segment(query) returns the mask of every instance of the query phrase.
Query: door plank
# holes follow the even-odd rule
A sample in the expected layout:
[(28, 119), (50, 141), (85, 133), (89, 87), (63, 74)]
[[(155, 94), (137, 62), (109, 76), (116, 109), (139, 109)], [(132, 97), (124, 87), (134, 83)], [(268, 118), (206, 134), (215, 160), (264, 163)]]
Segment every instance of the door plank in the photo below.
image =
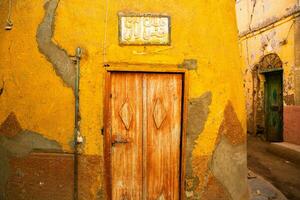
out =
[(120, 72), (116, 73), (112, 73), (111, 78), (111, 132), (112, 144), (111, 151), (112, 195), (112, 199), (117, 200), (125, 200), (142, 199), (142, 76), (138, 73), (125, 73)]
[(148, 119), (147, 110), (147, 83), (146, 74), (143, 74), (143, 120), (142, 124), (143, 128), (143, 200), (146, 200), (147, 198), (147, 170), (146, 172), (147, 168), (147, 117)]
[(182, 75), (178, 74), (148, 74), (144, 76), (144, 91), (146, 99), (147, 120), (142, 123), (146, 128), (146, 138), (144, 138), (144, 143), (146, 143), (146, 148), (144, 151), (144, 161), (146, 158), (146, 163), (144, 166), (144, 181), (144, 199), (151, 200), (174, 200), (179, 199), (180, 182), (180, 150), (181, 128), (182, 91)]

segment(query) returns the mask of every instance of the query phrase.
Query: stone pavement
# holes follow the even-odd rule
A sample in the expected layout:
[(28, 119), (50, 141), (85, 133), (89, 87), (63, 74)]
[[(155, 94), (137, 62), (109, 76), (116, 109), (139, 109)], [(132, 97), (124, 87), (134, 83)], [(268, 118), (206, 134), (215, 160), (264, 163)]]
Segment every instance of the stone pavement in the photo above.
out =
[(270, 183), (260, 176), (256, 174), (249, 170), (248, 173), (248, 180), (250, 195), (250, 200), (287, 200), (287, 198), (276, 188)]
[(300, 200), (300, 163), (297, 163), (295, 159), (297, 157), (295, 153), (290, 154), (291, 151), (287, 151), (287, 147), (283, 152), (283, 150), (277, 151), (280, 148), (273, 148), (279, 146), (265, 141), (259, 137), (248, 136), (247, 145), (248, 163), (248, 168), (256, 174), (261, 176), (281, 191), (285, 195), (287, 199), (292, 200)]
[(282, 158), (300, 165), (300, 145), (298, 145), (286, 142), (279, 142), (277, 143), (270, 143), (270, 144), (267, 149), (269, 152), (274, 154), (274, 155), (282, 157)]

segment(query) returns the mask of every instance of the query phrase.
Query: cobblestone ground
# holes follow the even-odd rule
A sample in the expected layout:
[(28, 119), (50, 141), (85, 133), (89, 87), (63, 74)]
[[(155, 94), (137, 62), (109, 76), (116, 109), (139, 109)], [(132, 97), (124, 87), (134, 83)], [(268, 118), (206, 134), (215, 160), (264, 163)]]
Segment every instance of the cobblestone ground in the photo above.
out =
[(287, 200), (287, 199), (280, 191), (267, 181), (260, 176), (256, 174), (249, 170), (248, 175), (248, 182), (251, 194), (251, 200)]

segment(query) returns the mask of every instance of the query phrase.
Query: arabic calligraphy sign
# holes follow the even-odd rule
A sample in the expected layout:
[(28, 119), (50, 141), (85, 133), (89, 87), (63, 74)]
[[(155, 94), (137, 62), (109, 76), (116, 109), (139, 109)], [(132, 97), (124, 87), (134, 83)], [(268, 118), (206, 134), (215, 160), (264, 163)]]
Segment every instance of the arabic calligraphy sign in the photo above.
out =
[(119, 14), (119, 43), (122, 45), (170, 45), (170, 16), (156, 15), (147, 14), (141, 15), (133, 15), (131, 14), (127, 15)]

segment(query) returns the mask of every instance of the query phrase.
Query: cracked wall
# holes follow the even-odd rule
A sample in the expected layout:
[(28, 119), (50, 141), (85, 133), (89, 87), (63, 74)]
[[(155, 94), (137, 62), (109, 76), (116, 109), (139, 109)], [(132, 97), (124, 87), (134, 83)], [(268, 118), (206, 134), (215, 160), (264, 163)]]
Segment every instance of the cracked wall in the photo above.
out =
[(55, 16), (57, 7), (59, 3), (59, 0), (50, 0), (44, 4), (45, 13), (44, 17), (42, 21), (39, 25), (37, 31), (36, 38), (40, 52), (45, 55), (47, 59), (53, 66), (57, 75), (63, 80), (66, 85), (74, 90), (75, 84), (75, 66), (67, 52), (59, 47), (59, 45), (52, 41), (55, 23)]
[[(231, 102), (229, 100), (224, 110), (224, 118), (220, 126), (216, 141), (216, 145), (214, 150), (211, 155), (193, 157), (191, 176), (186, 177), (186, 195), (187, 199), (235, 199), (248, 199), (247, 172), (246, 147), (246, 134), (236, 114)], [(188, 169), (187, 170), (187, 175), (190, 175)], [(240, 183), (238, 185), (234, 183)]]
[[(30, 1), (14, 2), (12, 11), (15, 15), (14, 22), (15, 28), (8, 32), (1, 28), (0, 31), (0, 52), (3, 56), (0, 62), (0, 78), (1, 88), (4, 81), (4, 88), (0, 97), (0, 105), (1, 109), (0, 116), (0, 123), (4, 121), (11, 112), (15, 113), (21, 126), (25, 130), (30, 130), (34, 132), (41, 133), (47, 138), (58, 141), (65, 152), (73, 152), (69, 142), (73, 140), (74, 108), (74, 95), (72, 89), (64, 84), (62, 80), (56, 73), (53, 66), (39, 50), (36, 38), (38, 27), (44, 19), (45, 10), (44, 9), (44, 1), (36, 1), (33, 5)], [(1, 1), (0, 11), (1, 15), (0, 20), (0, 24), (5, 24), (8, 0)]]
[[(32, 142), (37, 145), (22, 157), (14, 156), (3, 162), (9, 169), (7, 194), (12, 200), (14, 194), (21, 198), (38, 199), (50, 198), (49, 194), (56, 190), (54, 199), (66, 199), (72, 195), (73, 151), (74, 105), (73, 81), (75, 68), (69, 55), (79, 46), (84, 49), (81, 65), (80, 97), (81, 133), (86, 141), (81, 147), (78, 170), (79, 180), (79, 199), (105, 199), (103, 159), (103, 137), (100, 132), (103, 125), (103, 97), (105, 69), (103, 65), (132, 70), (176, 70), (184, 60), (195, 60), (198, 66), (187, 72), (189, 83), (188, 93), (189, 107), (187, 138), (187, 171), (185, 183), (185, 194), (188, 199), (230, 199), (242, 197), (244, 190), (239, 193), (235, 190), (236, 184), (224, 181), (212, 167), (213, 161), (217, 162), (219, 158), (216, 148), (225, 148), (227, 153), (240, 150), (230, 143), (234, 139), (228, 136), (228, 143), (218, 143), (219, 131), (225, 116), (224, 111), (229, 100), (235, 113), (234, 119), (243, 127), (235, 133), (245, 136), (245, 115), (241, 73), (241, 61), (238, 57), (237, 37), (234, 10), (234, 2), (223, 0), (217, 2), (187, 1), (178, 2), (174, 0), (160, 1), (129, 1), (125, 2), (113, 1), (94, 1), (40, 0), (34, 1), (25, 0), (13, 2), (13, 11), (14, 28), (10, 31), (0, 30), (0, 53), (4, 56), (0, 61), (0, 82), (5, 82), (0, 99), (0, 123), (9, 125), (3, 125), (5, 134), (3, 141), (9, 141), (13, 138), (25, 137), (21, 139)], [(118, 46), (118, 24), (117, 15), (119, 11), (155, 13), (167, 13), (172, 18), (172, 46)], [(59, 146), (59, 152), (53, 152), (57, 146), (50, 153), (46, 148), (38, 150), (38, 141), (48, 144), (53, 142)], [(0, 5), (0, 24), (4, 24), (8, 0), (4, 0)], [(51, 175), (55, 173), (54, 168), (59, 168), (58, 175), (64, 177), (60, 181), (51, 179)], [(226, 167), (229, 157), (224, 164), (216, 164), (220, 167)], [(30, 134), (22, 134), (23, 130), (30, 130)], [(62, 187), (68, 182), (68, 187)], [(24, 188), (28, 193), (23, 193)], [(50, 183), (54, 187), (48, 187)]]
[[(1, 174), (0, 187), (1, 200), (18, 198), (16, 195), (22, 195), (14, 192), (17, 191), (14, 187), (10, 187), (12, 183), (11, 179), (13, 179), (15, 173), (23, 174), (25, 169), (21, 166), (14, 169), (14, 161), (30, 157), (29, 155), (34, 151), (49, 152), (61, 152), (62, 150), (61, 145), (56, 141), (45, 138), (42, 134), (22, 129), (14, 113), (10, 113), (6, 120), (1, 124), (0, 129), (0, 154), (1, 152), (0, 161)], [(22, 186), (22, 192), (26, 197), (26, 187)], [(30, 164), (34, 169), (38, 169), (39, 167)], [(46, 181), (40, 178), (38, 178), (42, 181)], [(23, 184), (28, 184), (27, 182), (23, 182)], [(24, 166), (28, 166), (28, 164)]]
[[(62, 151), (62, 147), (57, 141), (46, 138), (41, 134), (27, 130), (23, 130), (14, 113), (10, 113), (6, 120), (1, 124), (0, 129), (0, 176), (2, 177), (0, 181), (0, 200), (27, 199), (69, 199), (73, 198), (74, 192), (74, 159), (73, 155)], [(99, 178), (103, 173), (102, 158), (98, 156), (79, 155), (78, 159), (79, 183), (79, 199), (94, 199), (97, 195), (97, 199), (103, 199), (103, 186), (100, 182)]]
[[(225, 108), (224, 113), (224, 119), (220, 127), (219, 132), (216, 149), (214, 150), (211, 166), (212, 173), (217, 179), (227, 190), (230, 195), (231, 199), (248, 199), (248, 186), (246, 181), (247, 179), (247, 159), (246, 136), (242, 126), (237, 117), (234, 109), (231, 103), (232, 102), (228, 102)], [(240, 183), (239, 185), (233, 184), (237, 182)], [(230, 174), (236, 174), (233, 176)]]
[(209, 113), (209, 106), (212, 100), (212, 96), (211, 92), (207, 92), (197, 98), (193, 98), (188, 101), (188, 123), (187, 128), (186, 151), (186, 179), (185, 183), (186, 197), (188, 198), (194, 195), (194, 191), (202, 178), (200, 175), (200, 177), (195, 175), (193, 167), (193, 158), (192, 153), (194, 148), (196, 144), (197, 139), (203, 130), (206, 121)]

